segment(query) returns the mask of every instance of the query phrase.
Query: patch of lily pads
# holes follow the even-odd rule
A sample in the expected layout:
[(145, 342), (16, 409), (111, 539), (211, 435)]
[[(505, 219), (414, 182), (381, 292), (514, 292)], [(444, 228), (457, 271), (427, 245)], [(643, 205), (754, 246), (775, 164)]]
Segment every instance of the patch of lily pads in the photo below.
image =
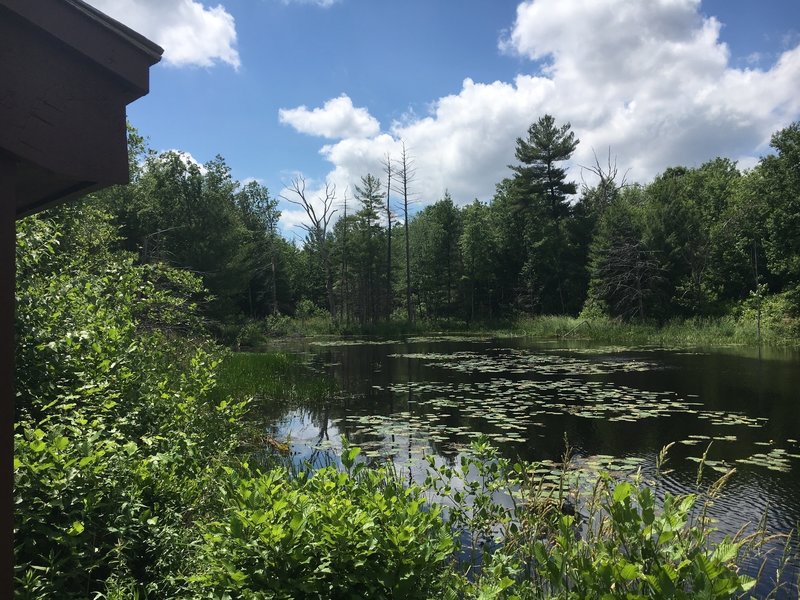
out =
[(463, 334), (438, 334), (440, 335), (418, 336), (413, 336), (406, 339), (406, 342), (410, 344), (423, 343), (440, 343), (444, 342), (455, 343), (484, 343), (493, 339), (491, 336), (476, 334), (471, 335)]
[(657, 363), (635, 359), (621, 360), (609, 359), (588, 359), (577, 357), (510, 349), (501, 349), (493, 352), (480, 352), (464, 351), (449, 353), (398, 353), (389, 355), (389, 358), (419, 360), (424, 362), (425, 366), (432, 366), (468, 374), (501, 374), (555, 376), (593, 375), (603, 375), (620, 372), (640, 372), (656, 370), (662, 368)]
[(583, 418), (608, 420), (614, 422), (636, 422), (640, 420), (690, 412), (698, 413), (702, 404), (681, 399), (672, 392), (647, 391), (601, 381), (587, 381), (575, 378), (551, 380), (525, 380), (517, 381), (505, 378), (495, 378), (490, 381), (464, 382), (406, 382), (374, 387), (412, 399), (415, 406), (432, 408), (435, 414), (456, 411), (463, 417), (485, 420), (507, 429), (514, 429), (523, 426), (542, 426), (541, 417), (571, 415)]
[[(485, 435), (494, 445), (520, 448), (548, 435), (546, 427), (554, 417), (587, 419), (613, 423), (635, 423), (645, 420), (688, 415), (705, 422), (706, 434), (692, 434), (678, 443), (691, 447), (705, 447), (710, 442), (737, 442), (739, 428), (762, 429), (769, 420), (734, 411), (708, 410), (692, 393), (682, 397), (675, 392), (646, 390), (613, 383), (594, 376), (635, 372), (644, 373), (662, 369), (661, 363), (630, 357), (631, 347), (609, 346), (598, 348), (540, 351), (495, 348), (454, 352), (407, 352), (387, 355), (392, 360), (420, 361), (425, 366), (472, 376), (469, 381), (412, 381), (373, 386), (377, 391), (398, 396), (395, 406), (404, 409), (389, 415), (349, 415), (346, 420), (352, 428), (353, 441), (361, 446), (368, 458), (404, 455), (409, 458), (433, 452), (457, 453), (465, 449), (472, 439)], [(705, 466), (720, 472), (726, 472), (738, 464), (785, 472), (792, 469), (793, 461), (800, 459), (800, 450), (773, 448), (746, 457), (727, 461), (706, 459)], [(601, 456), (582, 460), (586, 469), (636, 470), (641, 462)], [(436, 335), (406, 339), (406, 343), (453, 342), (482, 342), (490, 339), (482, 336)], [(369, 345), (402, 343), (395, 340), (354, 340), (321, 341), (318, 345)], [(757, 442), (755, 446), (774, 446), (772, 442)], [(636, 348), (637, 352), (664, 349)]]
[(324, 347), (362, 346), (379, 346), (400, 344), (404, 342), (397, 340), (387, 340), (349, 339), (338, 339), (334, 340), (316, 340), (309, 343), (313, 346)]

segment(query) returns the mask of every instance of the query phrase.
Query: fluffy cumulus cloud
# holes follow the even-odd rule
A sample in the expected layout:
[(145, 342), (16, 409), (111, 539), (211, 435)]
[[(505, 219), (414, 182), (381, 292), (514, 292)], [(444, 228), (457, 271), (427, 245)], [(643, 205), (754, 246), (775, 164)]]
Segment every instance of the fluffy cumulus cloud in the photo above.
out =
[(235, 68), (239, 68), (240, 60), (236, 46), (237, 36), (234, 17), (221, 5), (211, 7), (195, 0), (88, 0), (88, 2), (103, 12), (156, 42), (164, 48), (164, 63), (177, 67), (188, 66), (210, 67), (218, 63), (226, 63)]
[(310, 110), (305, 106), (289, 109), (280, 109), (279, 114), (280, 121), (293, 127), (299, 132), (333, 139), (352, 138), (362, 138), (376, 135), (380, 130), (380, 124), (365, 108), (355, 107), (348, 96), (343, 95), (327, 101), (323, 107)]
[(756, 156), (765, 152), (771, 133), (800, 117), (800, 46), (788, 49), (766, 69), (733, 67), (728, 48), (719, 38), (721, 23), (700, 13), (700, 0), (653, 0), (645, 3), (626, 0), (528, 0), (518, 5), (515, 23), (499, 44), (501, 51), (530, 59), (530, 73), (518, 75), (513, 82), (478, 83), (466, 78), (459, 92), (434, 101), (428, 114), (392, 124), (388, 131), (377, 132), (377, 121), (363, 109), (354, 109), (346, 96), (329, 101), (322, 109), (282, 111), (281, 118), (301, 131), (339, 139), (320, 150), (334, 167), (327, 177), (342, 187), (367, 172), (380, 173), (381, 158), (389, 151), (396, 158), (400, 139), (404, 140), (417, 164), (416, 188), (423, 203), (437, 200), (447, 188), (460, 203), (492, 197), (495, 183), (510, 173), (506, 165), (514, 162), (515, 138), (524, 135), (529, 125), (544, 113), (554, 114), (558, 123), (570, 122), (581, 142), (573, 160), (572, 177), (580, 177), (580, 166), (594, 163), (593, 150), (602, 157), (610, 150), (630, 180), (645, 182), (671, 164), (697, 165), (718, 155), (740, 160), (740, 166), (753, 166)]
[(535, 60), (547, 61), (542, 73), (554, 83), (553, 91), (541, 107), (571, 122), (583, 141), (577, 159), (587, 161), (592, 148), (612, 148), (635, 179), (644, 180), (671, 164), (696, 164), (720, 154), (752, 163), (751, 156), (762, 149), (773, 131), (797, 117), (800, 112), (800, 46), (785, 52), (769, 70), (732, 68), (727, 46), (719, 40), (721, 24), (714, 18), (701, 17), (699, 0), (656, 0), (646, 3), (630, 3), (623, 0), (584, 1), (535, 0), (522, 3), (518, 8), (516, 21), (509, 37), (501, 42), (501, 48)]

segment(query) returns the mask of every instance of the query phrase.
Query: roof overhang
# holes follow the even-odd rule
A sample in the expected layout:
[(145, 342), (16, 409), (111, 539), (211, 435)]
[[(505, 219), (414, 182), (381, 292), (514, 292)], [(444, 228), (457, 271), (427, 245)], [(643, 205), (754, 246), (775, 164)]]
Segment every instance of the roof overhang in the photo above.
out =
[(149, 91), (149, 68), (160, 60), (162, 49), (137, 33), (79, 0), (0, 0), (0, 159), (10, 159), (16, 166), (16, 217), (32, 213), (71, 197), (113, 184), (127, 183), (129, 178), (126, 127), (126, 106)]

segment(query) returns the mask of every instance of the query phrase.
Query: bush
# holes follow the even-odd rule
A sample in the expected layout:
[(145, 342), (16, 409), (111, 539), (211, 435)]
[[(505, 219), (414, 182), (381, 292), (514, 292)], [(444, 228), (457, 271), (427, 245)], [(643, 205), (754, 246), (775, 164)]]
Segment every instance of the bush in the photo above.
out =
[(195, 579), (199, 589), (220, 597), (225, 594), (240, 598), (388, 598), (421, 599), (434, 597), (454, 546), (450, 531), (441, 518), (439, 506), (426, 506), (420, 489), (415, 486), (406, 487), (389, 469), (355, 469), (346, 473), (327, 466), (311, 475), (304, 472), (292, 479), (284, 468), (242, 478), (232, 469), (222, 491), (227, 503), (224, 518), (206, 526), (203, 553), (204, 572)]
[[(15, 558), (18, 596), (25, 598), (85, 598), (105, 592), (107, 583), (166, 598), (180, 595), (187, 572), (191, 572), (194, 546), (199, 534), (194, 522), (214, 507), (207, 491), (218, 470), (214, 464), (234, 448), (246, 402), (211, 401), (219, 352), (203, 335), (192, 299), (201, 289), (194, 276), (157, 265), (135, 265), (131, 256), (99, 247), (98, 252), (57, 253), (64, 231), (64, 224), (40, 218), (21, 221), (18, 232), (17, 339), (17, 425), (15, 431)], [(103, 217), (93, 213), (90, 223)]]

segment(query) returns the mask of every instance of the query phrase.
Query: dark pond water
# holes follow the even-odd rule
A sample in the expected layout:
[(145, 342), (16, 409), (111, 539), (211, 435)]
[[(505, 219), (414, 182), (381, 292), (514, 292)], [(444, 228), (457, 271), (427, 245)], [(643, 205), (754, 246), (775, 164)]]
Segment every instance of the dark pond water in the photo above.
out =
[(333, 375), (343, 393), (341, 399), (321, 409), (293, 411), (278, 418), (279, 434), (290, 436), (296, 457), (319, 463), (333, 460), (343, 433), (370, 458), (391, 456), (397, 465), (413, 469), (422, 455), (435, 454), (446, 460), (454, 459), (478, 434), (485, 434), (509, 457), (536, 461), (561, 459), (567, 438), (579, 465), (628, 475), (639, 468), (652, 475), (658, 450), (675, 441), (669, 453), (672, 473), (661, 480), (664, 487), (674, 493), (695, 492), (698, 461), (710, 443), (704, 481), (706, 485), (734, 466), (737, 472), (713, 508), (720, 532), (734, 533), (747, 523), (754, 525), (765, 518), (771, 532), (789, 532), (800, 522), (800, 352), (787, 350), (730, 348), (679, 350), (545, 343), (523, 338), (497, 339), (440, 336), (393, 341), (310, 342), (293, 347), (318, 369)]

